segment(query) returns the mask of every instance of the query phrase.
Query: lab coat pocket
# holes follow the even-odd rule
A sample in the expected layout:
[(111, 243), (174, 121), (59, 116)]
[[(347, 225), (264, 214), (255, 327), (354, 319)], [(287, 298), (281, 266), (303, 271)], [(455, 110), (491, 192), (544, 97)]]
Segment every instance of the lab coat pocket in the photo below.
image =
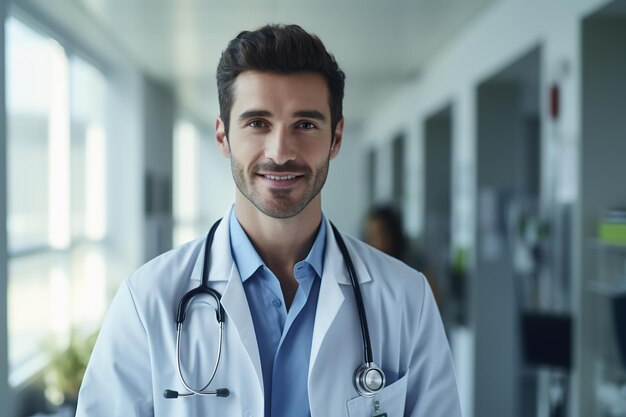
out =
[(378, 415), (386, 415), (388, 417), (400, 417), (404, 415), (405, 404), (407, 388), (407, 373), (401, 378), (384, 388), (376, 395), (372, 397), (357, 397), (347, 402), (348, 412), (350, 417), (370, 417)]

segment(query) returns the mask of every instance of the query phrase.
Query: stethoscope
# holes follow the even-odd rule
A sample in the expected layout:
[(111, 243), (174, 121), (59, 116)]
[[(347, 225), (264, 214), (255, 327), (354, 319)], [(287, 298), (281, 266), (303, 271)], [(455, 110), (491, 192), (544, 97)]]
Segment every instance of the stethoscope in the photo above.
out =
[[(207, 236), (205, 244), (204, 263), (201, 284), (184, 295), (180, 300), (176, 317), (177, 332), (176, 337), (176, 365), (179, 378), (183, 386), (189, 392), (183, 393), (168, 389), (164, 390), (163, 397), (170, 399), (197, 395), (223, 397), (229, 397), (230, 391), (226, 388), (220, 388), (213, 390), (208, 390), (216, 375), (222, 355), (223, 335), (225, 313), (221, 301), (221, 294), (207, 285), (210, 266), (210, 250), (217, 227), (221, 219), (212, 226)], [(188, 308), (192, 301), (198, 295), (208, 295), (216, 301), (216, 316), (219, 327), (219, 336), (216, 362), (208, 382), (201, 388), (193, 388), (186, 381), (183, 375), (181, 363), (180, 350), (181, 337), (183, 330), (183, 325)], [(354, 266), (344, 241), (335, 226), (331, 222), (331, 227), (347, 268), (355, 296), (363, 342), (364, 362), (358, 366), (354, 373), (353, 384), (358, 394), (364, 397), (371, 397), (384, 388), (386, 382), (384, 373), (380, 367), (374, 363), (366, 315), (361, 292)]]

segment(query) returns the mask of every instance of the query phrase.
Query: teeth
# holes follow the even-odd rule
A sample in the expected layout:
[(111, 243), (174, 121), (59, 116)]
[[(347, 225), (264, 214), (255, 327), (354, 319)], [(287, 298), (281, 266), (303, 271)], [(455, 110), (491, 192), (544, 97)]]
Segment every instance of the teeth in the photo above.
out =
[(266, 178), (273, 180), (290, 180), (296, 178), (296, 176), (289, 175), (287, 176), (279, 176), (269, 175), (265, 175)]

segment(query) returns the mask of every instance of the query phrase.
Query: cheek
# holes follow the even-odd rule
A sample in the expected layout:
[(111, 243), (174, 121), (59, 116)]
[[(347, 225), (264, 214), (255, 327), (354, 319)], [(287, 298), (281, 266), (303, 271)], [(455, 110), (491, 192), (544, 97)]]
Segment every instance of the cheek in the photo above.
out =
[(257, 159), (259, 154), (262, 154), (262, 147), (258, 145), (258, 142), (252, 141), (239, 141), (231, 145), (231, 156), (239, 161), (245, 165), (247, 165), (255, 159)]
[(311, 161), (315, 161), (326, 160), (329, 158), (331, 147), (330, 141), (319, 138), (321, 139), (312, 140), (304, 142), (303, 143), (300, 149), (300, 154), (307, 159)]

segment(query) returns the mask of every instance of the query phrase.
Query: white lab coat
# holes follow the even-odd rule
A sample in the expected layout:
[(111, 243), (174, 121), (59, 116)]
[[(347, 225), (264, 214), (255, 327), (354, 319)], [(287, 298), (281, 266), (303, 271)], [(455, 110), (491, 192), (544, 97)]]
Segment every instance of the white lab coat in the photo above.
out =
[[(176, 338), (175, 315), (180, 298), (201, 282), (205, 238), (188, 243), (154, 259), (140, 268), (121, 285), (106, 316), (81, 387), (78, 403), (77, 417), (185, 416), (190, 417), (262, 417), (264, 413), (263, 382), (254, 326), (240, 277), (231, 255), (229, 240), (229, 221), (222, 221), (216, 232), (211, 251), (210, 285), (222, 294), (222, 303), (226, 313), (223, 354), (220, 366), (211, 388), (227, 387), (231, 394), (226, 398), (199, 396), (166, 400), (162, 395), (165, 389), (185, 391), (177, 376), (175, 350)], [(344, 237), (361, 285), (375, 361), (386, 372), (387, 386), (374, 398), (360, 398), (353, 385), (354, 370), (363, 362), (363, 345), (353, 291), (344, 261), (328, 224), (326, 251), (313, 335), (309, 368), (308, 391), (312, 417), (369, 417), (375, 414), (373, 400), (378, 401), (380, 412), (386, 412), (388, 416), (437, 417), (456, 417), (461, 415), (451, 354), (434, 299), (424, 276), (404, 264), (350, 237)], [(193, 387), (203, 387), (213, 370), (217, 349), (217, 324), (210, 300), (198, 300), (187, 318), (182, 350), (185, 375)]]

